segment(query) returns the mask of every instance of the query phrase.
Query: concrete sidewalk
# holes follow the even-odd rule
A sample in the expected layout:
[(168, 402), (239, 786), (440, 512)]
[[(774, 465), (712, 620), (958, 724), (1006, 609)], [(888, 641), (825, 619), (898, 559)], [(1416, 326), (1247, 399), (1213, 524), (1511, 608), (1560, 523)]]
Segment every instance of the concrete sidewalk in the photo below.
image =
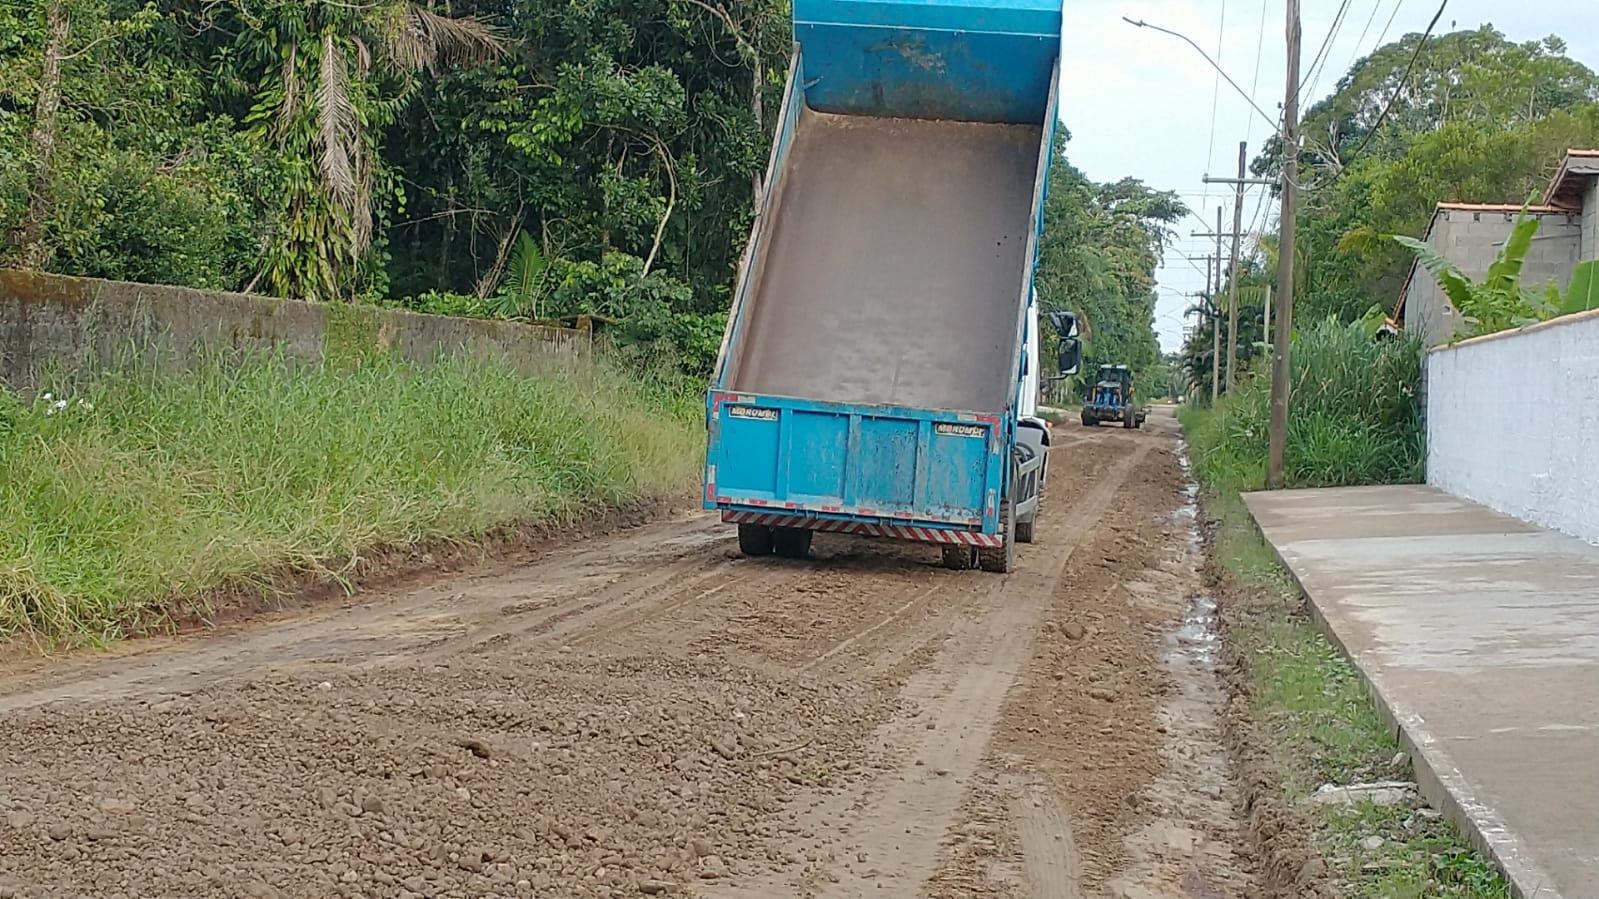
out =
[(1423, 794), (1502, 866), (1520, 897), (1583, 899), (1599, 898), (1599, 547), (1531, 525), (1425, 486), (1288, 491), (1250, 494), (1245, 500), (1264, 534), (1304, 589), (1329, 636), (1354, 660), (1412, 757)]

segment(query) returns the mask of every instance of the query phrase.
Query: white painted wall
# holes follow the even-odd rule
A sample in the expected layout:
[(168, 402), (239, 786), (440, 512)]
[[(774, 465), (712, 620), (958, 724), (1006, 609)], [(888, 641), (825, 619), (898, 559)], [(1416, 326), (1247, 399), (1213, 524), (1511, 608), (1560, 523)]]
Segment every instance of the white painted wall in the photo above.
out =
[(1567, 317), (1514, 332), (1506, 332), (1431, 350), (1426, 360), (1427, 480), (1435, 487), (1525, 520), (1599, 544), (1599, 315), (1599, 311)]

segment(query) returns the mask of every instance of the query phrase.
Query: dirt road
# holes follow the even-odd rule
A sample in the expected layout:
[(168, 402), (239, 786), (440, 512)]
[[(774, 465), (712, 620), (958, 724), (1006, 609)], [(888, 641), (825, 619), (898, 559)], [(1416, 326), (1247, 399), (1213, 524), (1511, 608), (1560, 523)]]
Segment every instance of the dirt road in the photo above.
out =
[(327, 610), (253, 622), (199, 637), (132, 643), (112, 655), (17, 668), (0, 677), (0, 896), (179, 897), (610, 896), (791, 897), (1235, 897), (1250, 893), (1252, 872), (1216, 727), (1221, 694), (1211, 663), (1210, 603), (1197, 596), (1199, 552), (1173, 421), (1158, 413), (1144, 432), (1061, 427), (1038, 537), (1011, 576), (944, 571), (925, 547), (821, 536), (809, 562), (741, 559), (722, 524), (692, 515), (551, 553), (534, 563), (473, 572)]

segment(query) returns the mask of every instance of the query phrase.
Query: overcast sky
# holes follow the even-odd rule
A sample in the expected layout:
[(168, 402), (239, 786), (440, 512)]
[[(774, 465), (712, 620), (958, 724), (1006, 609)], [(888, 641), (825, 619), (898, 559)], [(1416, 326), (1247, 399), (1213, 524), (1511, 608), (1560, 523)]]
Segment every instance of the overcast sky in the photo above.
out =
[[(1285, 84), (1284, 0), (1067, 0), (1061, 117), (1074, 135), (1068, 149), (1071, 160), (1094, 180), (1107, 181), (1131, 175), (1159, 189), (1175, 190), (1206, 222), (1190, 216), (1180, 226), (1181, 239), (1158, 274), (1157, 328), (1164, 351), (1179, 348), (1188, 296), (1204, 286), (1203, 261), (1190, 262), (1181, 256), (1201, 257), (1213, 249), (1213, 241), (1188, 237), (1193, 230), (1211, 230), (1217, 204), (1224, 205), (1228, 226), (1233, 212), (1227, 188), (1202, 184), (1203, 175), (1231, 176), (1236, 170), (1238, 141), (1247, 140), (1251, 159), (1273, 128), (1191, 48), (1178, 39), (1122, 22), (1124, 16), (1181, 32), (1206, 49), (1267, 114), (1277, 115)], [(1312, 73), (1308, 66), (1328, 35), (1340, 0), (1304, 0), (1302, 110), (1327, 95), (1350, 64), (1382, 43), (1424, 29), (1438, 7), (1438, 0), (1352, 0), (1322, 68)], [(1599, 71), (1599, 29), (1581, 25), (1573, 13), (1593, 0), (1450, 0), (1437, 31), (1471, 28), (1490, 22), (1512, 40), (1532, 40), (1557, 32), (1570, 45), (1569, 54)], [(1245, 227), (1264, 225), (1266, 211), (1251, 198), (1245, 206)]]

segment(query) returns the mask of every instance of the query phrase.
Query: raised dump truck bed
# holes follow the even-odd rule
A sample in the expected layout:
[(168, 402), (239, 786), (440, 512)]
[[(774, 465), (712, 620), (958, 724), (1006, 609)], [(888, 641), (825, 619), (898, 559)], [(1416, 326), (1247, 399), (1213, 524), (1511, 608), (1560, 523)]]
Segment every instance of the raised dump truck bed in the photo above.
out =
[(1015, 541), (1030, 539), (1048, 432), (1031, 414), (1040, 373), (1032, 281), (1053, 130), (1060, 30), (1059, 0), (794, 0), (796, 41), (763, 195), (740, 270), (727, 332), (707, 398), (708, 442), (704, 504), (738, 525), (744, 552), (804, 555), (814, 530), (872, 534), (943, 544), (945, 565), (1008, 570)]
[(1042, 131), (1039, 126), (947, 122), (832, 115), (805, 111), (800, 118), (748, 303), (746, 331), (734, 351), (727, 381), (729, 390), (853, 404), (880, 404), (986, 413), (1001, 413), (1016, 390), (1012, 353), (1023, 292)]

